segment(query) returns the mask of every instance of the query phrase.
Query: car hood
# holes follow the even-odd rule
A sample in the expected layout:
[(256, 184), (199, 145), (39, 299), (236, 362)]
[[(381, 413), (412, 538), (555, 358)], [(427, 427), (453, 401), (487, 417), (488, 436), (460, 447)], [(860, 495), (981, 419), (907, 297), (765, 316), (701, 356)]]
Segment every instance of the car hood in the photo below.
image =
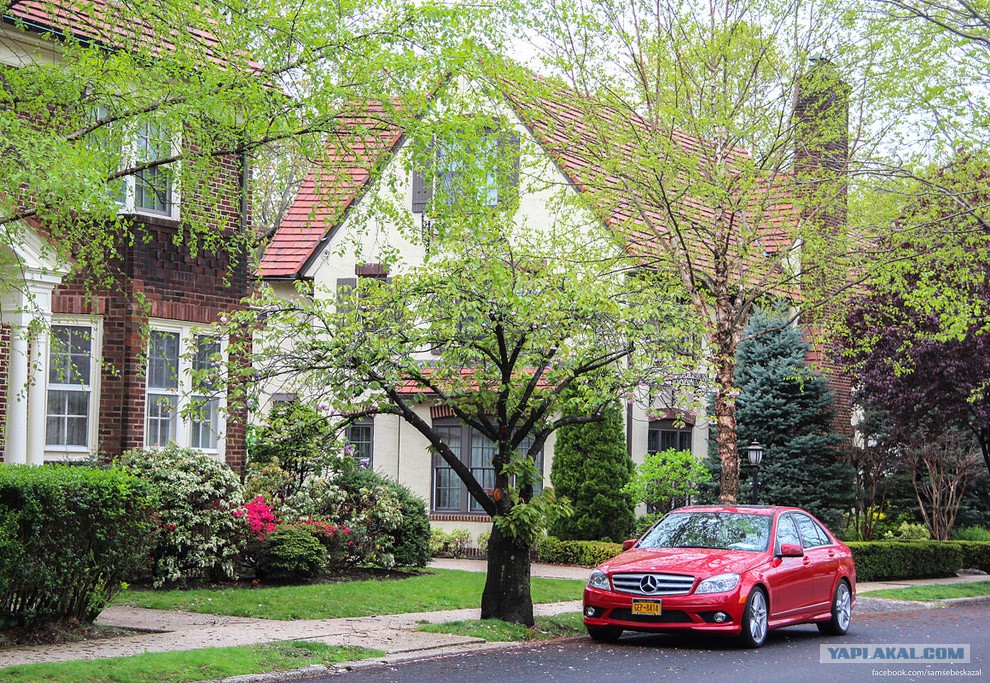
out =
[(767, 553), (760, 552), (697, 548), (655, 548), (653, 549), (631, 549), (600, 565), (599, 569), (608, 573), (621, 572), (638, 572), (683, 573), (702, 577), (726, 573), (743, 573), (767, 562)]

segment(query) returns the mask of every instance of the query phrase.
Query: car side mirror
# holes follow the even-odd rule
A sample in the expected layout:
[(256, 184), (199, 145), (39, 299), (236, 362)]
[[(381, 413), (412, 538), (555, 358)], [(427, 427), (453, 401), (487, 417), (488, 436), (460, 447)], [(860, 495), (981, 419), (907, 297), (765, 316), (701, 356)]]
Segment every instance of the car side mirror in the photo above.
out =
[(779, 557), (803, 557), (804, 555), (803, 549), (801, 545), (793, 543), (782, 543), (778, 555)]
[(638, 539), (630, 539), (623, 541), (622, 546), (623, 551), (629, 550), (637, 543)]

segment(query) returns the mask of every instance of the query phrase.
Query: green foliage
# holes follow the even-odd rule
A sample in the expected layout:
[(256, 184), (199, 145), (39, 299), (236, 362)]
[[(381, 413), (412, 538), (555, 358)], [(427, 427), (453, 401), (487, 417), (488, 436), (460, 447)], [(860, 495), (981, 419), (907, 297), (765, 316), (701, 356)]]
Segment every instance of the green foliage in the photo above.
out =
[(890, 540), (930, 540), (931, 536), (927, 528), (922, 524), (914, 524), (904, 520), (896, 529), (888, 531), (884, 533), (884, 538)]
[[(771, 311), (762, 311), (754, 314), (744, 331), (748, 338), (739, 344), (736, 369), (738, 438), (742, 453), (750, 442), (759, 442), (765, 450), (759, 470), (759, 503), (801, 506), (830, 526), (839, 527), (842, 514), (856, 501), (852, 470), (844, 461), (837, 447), (842, 438), (832, 431), (833, 398), (825, 379), (805, 363), (809, 347), (800, 330), (790, 325), (782, 314)], [(751, 469), (747, 464), (742, 467), (742, 475), (751, 481), (741, 498), (749, 502), (752, 485)]]
[(699, 484), (711, 480), (711, 475), (703, 463), (699, 462), (691, 452), (669, 449), (662, 452), (647, 454), (642, 464), (636, 467), (634, 475), (624, 489), (636, 502), (646, 503), (649, 509), (668, 511), (672, 508), (672, 500), (693, 493)]
[(943, 577), (955, 575), (962, 567), (963, 559), (963, 552), (955, 542), (918, 541), (888, 542), (876, 541), (848, 542), (855, 561), (858, 581), (878, 581)]
[(953, 531), (952, 540), (965, 541), (986, 541), (990, 542), (990, 530), (984, 527), (974, 526), (968, 527), (958, 528)]
[(596, 541), (562, 540), (549, 535), (537, 542), (537, 559), (541, 562), (585, 566), (595, 566), (617, 555), (622, 552), (622, 544)]
[(255, 569), (258, 577), (289, 581), (297, 581), (316, 577), (326, 564), (326, 552), (324, 547), (311, 530), (301, 526), (284, 526), (269, 535), (259, 555)]
[(562, 519), (550, 527), (550, 533), (562, 539), (587, 540), (608, 540), (623, 539), (629, 534), (634, 522), (633, 505), (629, 491), (625, 489), (633, 472), (633, 463), (627, 452), (620, 408), (613, 402), (604, 411), (602, 421), (585, 424), (566, 425), (559, 430), (555, 444), (551, 478), (557, 495), (569, 499), (574, 515)]
[(447, 633), (503, 643), (573, 637), (586, 634), (583, 622), (583, 616), (579, 611), (547, 617), (537, 617), (534, 626), (530, 627), (497, 619), (487, 619), (425, 624), (416, 630), (433, 633)]
[(966, 540), (950, 541), (959, 549), (962, 554), (962, 569), (974, 569), (990, 574), (990, 539), (985, 540)]
[(412, 566), (425, 566), (429, 559), (430, 526), (425, 504), (405, 487), (374, 471), (355, 468), (338, 476), (328, 485), (337, 488), (343, 495), (339, 502), (323, 514), (350, 527), (354, 535), (355, 553), (362, 562), (388, 567), (399, 565)]
[(235, 561), (243, 541), (242, 526), (233, 513), (243, 502), (243, 495), (237, 475), (222, 462), (197, 450), (181, 448), (172, 443), (163, 448), (131, 450), (121, 455), (117, 462), (121, 468), (148, 483), (156, 495), (159, 531), (153, 554), (152, 578), (156, 586), (187, 580), (225, 580), (233, 577)]
[(124, 580), (132, 577), (147, 559), (154, 533), (152, 494), (149, 485), (116, 469), (103, 470), (86, 467), (27, 467), (0, 464), (0, 622), (32, 625), (60, 619), (92, 621), (120, 590)]
[[(266, 424), (253, 430), (248, 449), (248, 477), (257, 479), (254, 485), (275, 499), (269, 502), (279, 502), (300, 492), (308, 478), (324, 476), (329, 472), (341, 469), (342, 443), (338, 441), (326, 418), (315, 405), (299, 401), (290, 401), (275, 404), (269, 413)], [(286, 476), (275, 478), (269, 476), (279, 468)]]
[(430, 551), (432, 557), (459, 558), (466, 557), (471, 538), (470, 532), (466, 529), (455, 529), (447, 532), (439, 528), (432, 528), (430, 538)]

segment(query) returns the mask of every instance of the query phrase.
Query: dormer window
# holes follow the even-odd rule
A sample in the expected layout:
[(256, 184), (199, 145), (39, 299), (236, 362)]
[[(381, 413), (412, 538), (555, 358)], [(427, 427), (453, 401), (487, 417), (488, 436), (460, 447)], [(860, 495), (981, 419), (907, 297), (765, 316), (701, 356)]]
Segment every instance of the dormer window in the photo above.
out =
[[(445, 138), (435, 140), (429, 147), (427, 168), (414, 168), (412, 182), (412, 212), (425, 213), (435, 198), (440, 199), (444, 205), (468, 211), (474, 211), (487, 207), (491, 208), (505, 204), (518, 193), (520, 137), (513, 131), (497, 131), (487, 128), (475, 135), (460, 131)], [(434, 207), (437, 214), (442, 210), (438, 207)]]

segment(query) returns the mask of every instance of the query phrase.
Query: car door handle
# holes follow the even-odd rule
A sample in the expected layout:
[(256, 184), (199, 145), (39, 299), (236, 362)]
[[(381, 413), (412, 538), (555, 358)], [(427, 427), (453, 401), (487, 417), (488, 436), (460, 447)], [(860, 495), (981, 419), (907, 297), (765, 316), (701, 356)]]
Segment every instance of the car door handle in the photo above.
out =
[(835, 556), (835, 554), (834, 550), (829, 550), (828, 553), (828, 555), (830, 558)]
[(803, 560), (803, 564), (806, 566), (811, 564), (811, 562), (810, 558), (806, 557)]

